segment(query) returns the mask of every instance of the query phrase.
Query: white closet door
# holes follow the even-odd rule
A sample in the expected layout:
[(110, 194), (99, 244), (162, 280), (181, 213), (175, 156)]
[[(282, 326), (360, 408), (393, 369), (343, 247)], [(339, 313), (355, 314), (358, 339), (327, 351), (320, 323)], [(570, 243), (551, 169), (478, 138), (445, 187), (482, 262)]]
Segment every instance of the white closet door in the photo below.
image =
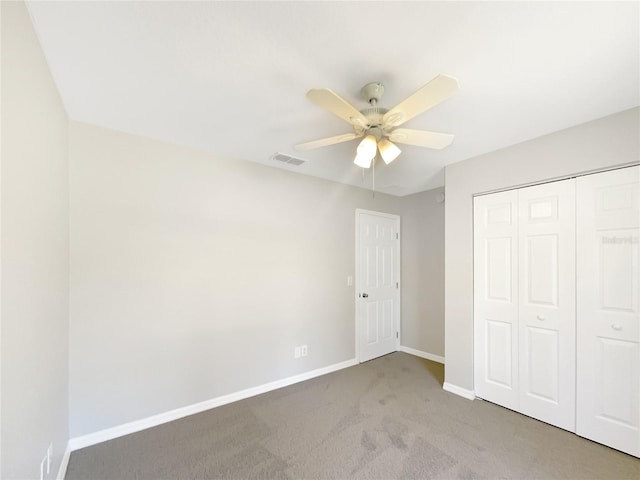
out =
[(519, 340), (519, 412), (571, 431), (575, 430), (575, 181), (571, 179), (520, 189), (518, 193), (519, 306), (518, 318)]
[(576, 432), (580, 435), (636, 456), (640, 456), (640, 317), (639, 306), (640, 284), (639, 252), (640, 202), (640, 167), (637, 166), (578, 178), (577, 185), (578, 215), (577, 219), (578, 247), (578, 271), (577, 282), (578, 298), (577, 353), (578, 370), (577, 383), (577, 419)]
[(518, 376), (517, 319), (518, 315), (517, 298), (517, 191), (508, 191), (490, 195), (474, 198), (474, 354), (475, 369), (474, 388), (477, 396), (512, 409), (517, 409), (518, 395)]

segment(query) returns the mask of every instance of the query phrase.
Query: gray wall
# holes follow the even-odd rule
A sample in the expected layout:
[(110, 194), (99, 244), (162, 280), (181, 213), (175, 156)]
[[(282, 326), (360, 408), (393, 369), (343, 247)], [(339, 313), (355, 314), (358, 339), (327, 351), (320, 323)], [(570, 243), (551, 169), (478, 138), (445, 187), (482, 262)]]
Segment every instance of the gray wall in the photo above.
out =
[[(355, 208), (402, 214), (402, 199), (347, 186), (247, 162), (229, 160), (148, 139), (72, 122), (70, 129), (71, 206), (70, 426), (72, 438), (354, 358), (354, 289), (347, 286), (347, 275), (354, 275)], [(293, 360), (293, 350), (299, 344), (308, 344), (309, 357)]]
[(403, 238), (402, 247), (402, 345), (426, 353), (444, 357), (444, 261), (445, 245), (444, 238), (445, 208), (444, 203), (437, 203), (438, 195), (444, 193), (444, 188), (438, 188), (403, 198), (402, 229)]
[(473, 321), (472, 196), (478, 193), (568, 176), (573, 174), (638, 162), (640, 158), (640, 108), (636, 108), (545, 136), (507, 148), (448, 166), (445, 172), (446, 191), (445, 222), (445, 352), (446, 358), (445, 383), (468, 390), (473, 390)]
[(41, 51), (23, 2), (1, 2), (2, 68), (1, 93), (2, 98), (1, 195), (1, 269), (2, 283), (0, 291), (1, 349), (2, 467), (0, 478), (39, 478), (41, 462), (51, 441), (54, 449), (53, 471), (46, 478), (55, 478), (68, 438), (68, 166), (67, 161), (68, 125), (65, 113)]

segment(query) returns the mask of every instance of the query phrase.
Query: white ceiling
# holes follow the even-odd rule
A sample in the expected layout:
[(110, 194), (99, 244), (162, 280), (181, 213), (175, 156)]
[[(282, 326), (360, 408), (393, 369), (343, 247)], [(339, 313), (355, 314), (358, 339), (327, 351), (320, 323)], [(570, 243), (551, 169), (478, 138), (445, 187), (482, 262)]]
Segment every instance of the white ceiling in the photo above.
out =
[[(230, 158), (242, 159), (370, 189), (372, 178), (352, 163), (357, 140), (300, 154), (293, 149), (294, 144), (351, 131), (349, 125), (306, 100), (305, 93), (313, 87), (329, 87), (360, 108), (366, 107), (358, 92), (368, 82), (381, 81), (387, 90), (379, 106), (392, 107), (441, 72), (458, 77), (461, 90), (452, 98), (406, 123), (403, 127), (455, 133), (454, 143), (442, 152), (403, 145), (401, 157), (388, 166), (378, 161), (375, 176), (376, 190), (401, 196), (444, 185), (442, 166), (640, 105), (639, 2), (244, 2), (27, 2), (30, 13), (68, 114), (75, 120), (197, 148)], [(297, 167), (270, 159), (277, 151), (309, 161)]]

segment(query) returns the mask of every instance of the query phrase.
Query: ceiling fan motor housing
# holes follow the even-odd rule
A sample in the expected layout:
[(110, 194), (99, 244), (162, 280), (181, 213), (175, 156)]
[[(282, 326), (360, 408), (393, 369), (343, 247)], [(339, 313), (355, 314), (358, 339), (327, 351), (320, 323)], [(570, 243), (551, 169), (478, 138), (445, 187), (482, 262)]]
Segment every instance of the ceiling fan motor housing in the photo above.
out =
[(384, 85), (380, 82), (371, 82), (362, 87), (361, 92), (362, 97), (369, 103), (370, 107), (364, 109), (359, 111), (367, 118), (367, 125), (360, 133), (366, 132), (375, 135), (378, 140), (385, 133), (381, 127), (384, 114), (387, 113), (388, 109), (376, 106), (377, 104), (384, 94)]
[(373, 127), (379, 127), (382, 125), (383, 119), (384, 114), (387, 113), (388, 109), (381, 107), (369, 107), (359, 111), (367, 118), (367, 124), (361, 127), (361, 130), (356, 129), (357, 133), (361, 133)]
[(366, 102), (367, 101), (370, 105), (375, 106), (382, 97), (384, 93), (384, 85), (380, 82), (372, 82), (364, 86), (361, 90), (361, 94)]

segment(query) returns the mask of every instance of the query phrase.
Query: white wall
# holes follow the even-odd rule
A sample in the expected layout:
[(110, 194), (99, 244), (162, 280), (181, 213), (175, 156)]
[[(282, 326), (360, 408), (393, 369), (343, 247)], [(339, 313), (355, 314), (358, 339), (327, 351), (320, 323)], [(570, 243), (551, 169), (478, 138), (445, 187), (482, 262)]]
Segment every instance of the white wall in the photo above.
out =
[(67, 160), (68, 122), (23, 2), (1, 2), (2, 68), (1, 93), (2, 136), (1, 155), (1, 269), (2, 283), (0, 291), (1, 348), (2, 468), (0, 478), (36, 479), (40, 477), (40, 464), (51, 441), (54, 449), (53, 471), (45, 478), (55, 478), (68, 438), (68, 168)]
[[(354, 358), (354, 289), (347, 286), (347, 275), (354, 275), (355, 208), (401, 214), (402, 199), (363, 190), (247, 162), (229, 160), (148, 139), (72, 122), (70, 129), (71, 206), (70, 435), (76, 437)], [(308, 344), (309, 356), (295, 361), (293, 356), (294, 345)]]
[(402, 253), (403, 260), (402, 265), (402, 345), (430, 355), (431, 358), (444, 356), (444, 259), (445, 247), (444, 236), (445, 210), (444, 203), (437, 203), (438, 195), (444, 194), (444, 188), (437, 188), (403, 198)]
[(569, 176), (573, 174), (640, 162), (640, 108), (635, 108), (594, 121), (545, 136), (507, 148), (448, 166), (445, 173), (446, 190), (445, 223), (445, 354), (446, 358), (445, 383), (469, 391), (473, 390), (473, 267), (472, 196), (478, 193)]

